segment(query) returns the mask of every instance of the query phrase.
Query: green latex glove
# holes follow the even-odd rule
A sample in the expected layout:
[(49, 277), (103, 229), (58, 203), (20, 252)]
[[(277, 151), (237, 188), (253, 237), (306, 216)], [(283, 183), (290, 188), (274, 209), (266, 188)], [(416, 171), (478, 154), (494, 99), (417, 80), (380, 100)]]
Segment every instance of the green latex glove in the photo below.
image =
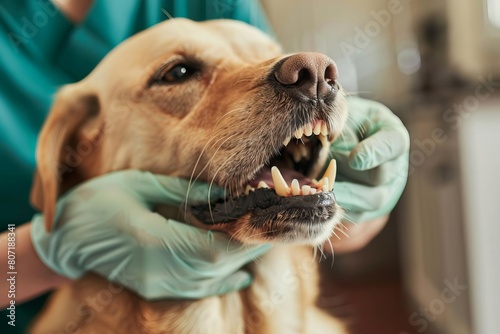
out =
[[(55, 271), (70, 278), (78, 278), (88, 271), (95, 272), (134, 291), (146, 299), (175, 298), (202, 298), (238, 290), (248, 286), (252, 279), (248, 272), (241, 270), (242, 266), (269, 250), (270, 245), (250, 246), (231, 241), (225, 234), (203, 230), (165, 218), (151, 211), (157, 204), (179, 205), (185, 202), (189, 181), (177, 178), (155, 175), (145, 172), (131, 170), (117, 172), (93, 179), (78, 186), (58, 200), (55, 223), (65, 222), (47, 234), (44, 228), (43, 215), (36, 215), (32, 222), (32, 239), (36, 250), (43, 262)], [(208, 184), (195, 183), (189, 193), (188, 203), (206, 203), (209, 196), (221, 197), (222, 189), (216, 189), (209, 193)]]
[(344, 133), (332, 144), (332, 156), (337, 160), (338, 170), (338, 176), (334, 186), (334, 190), (338, 203), (346, 210), (347, 220), (355, 223), (368, 221), (386, 215), (394, 208), (402, 193), (406, 183), (408, 175), (409, 148), (410, 144), (408, 132), (400, 120), (386, 107), (380, 103), (355, 97), (348, 97), (349, 118)]

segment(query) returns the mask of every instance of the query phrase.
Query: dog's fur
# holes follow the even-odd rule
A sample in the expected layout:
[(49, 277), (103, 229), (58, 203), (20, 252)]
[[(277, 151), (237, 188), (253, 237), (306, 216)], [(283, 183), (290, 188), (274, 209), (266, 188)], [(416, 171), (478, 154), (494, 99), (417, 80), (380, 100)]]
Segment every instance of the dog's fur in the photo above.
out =
[[(274, 66), (285, 57), (276, 43), (257, 30), (242, 23), (224, 20), (197, 23), (183, 19), (173, 19), (162, 23), (127, 40), (110, 53), (87, 78), (80, 82), (61, 89), (41, 134), (37, 154), (38, 170), (31, 201), (42, 208), (47, 222), (52, 221), (58, 196), (82, 181), (113, 171), (133, 168), (155, 173), (188, 178), (195, 176), (228, 189), (234, 194), (240, 193), (248, 180), (277, 150), (299, 122), (311, 122), (320, 112), (334, 134), (340, 134), (346, 114), (341, 87), (332, 102), (321, 110), (314, 106), (300, 109), (298, 104), (285, 94), (279, 94), (268, 85), (267, 79)], [(326, 240), (340, 218), (338, 209), (335, 217), (321, 226), (322, 232), (313, 238), (305, 235), (303, 240), (289, 240), (289, 236), (262, 232), (288, 224), (285, 217), (256, 226), (251, 212), (230, 224), (217, 224), (210, 227), (227, 233), (244, 243), (277, 242), (272, 250), (247, 268), (255, 278), (251, 288), (221, 296), (197, 300), (147, 302), (120, 286), (115, 285), (92, 273), (57, 291), (32, 328), (32, 333), (194, 333), (345, 333), (342, 324), (315, 306), (318, 282), (316, 264), (311, 247)], [(198, 71), (195, 77), (180, 84), (162, 84), (157, 81), (169, 66), (178, 62), (196, 64)]]

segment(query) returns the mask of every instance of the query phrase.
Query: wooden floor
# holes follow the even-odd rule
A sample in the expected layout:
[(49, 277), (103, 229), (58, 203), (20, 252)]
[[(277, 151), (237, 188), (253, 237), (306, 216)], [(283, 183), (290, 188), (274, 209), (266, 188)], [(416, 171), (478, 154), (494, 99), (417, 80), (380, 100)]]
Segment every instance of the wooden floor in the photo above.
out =
[(411, 312), (407, 308), (407, 304), (400, 282), (397, 277), (388, 276), (384, 279), (379, 278), (373, 282), (353, 281), (342, 279), (336, 279), (334, 273), (324, 268), (322, 278), (321, 296), (319, 300), (319, 305), (347, 323), (351, 334), (418, 334), (408, 321)]
[[(364, 249), (355, 253), (343, 255), (335, 255), (333, 265), (331, 257), (321, 260), (321, 288), (322, 294), (318, 304), (333, 314), (342, 319), (348, 324), (352, 334), (419, 334), (409, 322), (409, 315), (416, 311), (408, 307), (409, 304), (404, 293), (400, 270), (401, 253), (398, 243), (398, 228), (401, 223), (397, 220), (398, 214), (393, 214), (389, 222), (382, 232)], [(424, 334), (432, 334), (429, 330)]]

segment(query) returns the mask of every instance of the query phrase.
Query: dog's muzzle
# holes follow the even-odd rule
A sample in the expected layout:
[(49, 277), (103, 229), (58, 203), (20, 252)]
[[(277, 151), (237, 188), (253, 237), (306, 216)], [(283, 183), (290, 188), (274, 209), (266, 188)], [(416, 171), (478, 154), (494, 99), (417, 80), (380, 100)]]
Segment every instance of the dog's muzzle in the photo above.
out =
[[(205, 224), (214, 224), (232, 222), (251, 212), (255, 215), (277, 217), (281, 211), (294, 216), (286, 218), (300, 220), (306, 218), (321, 221), (333, 216), (336, 205), (333, 189), (336, 173), (336, 162), (332, 159), (322, 177), (318, 180), (314, 179), (326, 164), (330, 145), (333, 140), (332, 123), (333, 104), (339, 87), (337, 83), (337, 69), (333, 60), (321, 53), (300, 53), (282, 59), (273, 66), (267, 78), (268, 85), (273, 88), (277, 95), (289, 99), (290, 111), (290, 128), (282, 127), (282, 131), (273, 130), (280, 142), (269, 145), (273, 147), (283, 145), (278, 153), (269, 158), (269, 163), (259, 166), (256, 173), (250, 177), (246, 189), (242, 189), (236, 197), (192, 208), (192, 214)], [(305, 217), (294, 217), (300, 215)]]

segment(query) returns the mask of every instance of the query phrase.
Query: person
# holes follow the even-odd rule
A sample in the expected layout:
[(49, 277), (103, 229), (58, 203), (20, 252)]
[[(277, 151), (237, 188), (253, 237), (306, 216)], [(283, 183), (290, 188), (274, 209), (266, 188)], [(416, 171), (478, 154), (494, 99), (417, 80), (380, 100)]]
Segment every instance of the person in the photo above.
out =
[[(29, 322), (43, 303), (43, 298), (27, 301), (82, 275), (87, 271), (94, 271), (113, 281), (117, 281), (147, 299), (170, 298), (198, 298), (240, 289), (250, 285), (252, 277), (240, 267), (267, 251), (270, 245), (243, 248), (222, 234), (203, 231), (171, 220), (166, 220), (150, 211), (156, 203), (181, 204), (184, 200), (188, 181), (139, 171), (117, 172), (90, 180), (75, 189), (93, 189), (102, 195), (85, 201), (79, 198), (81, 191), (70, 191), (59, 200), (58, 207), (74, 208), (63, 226), (47, 234), (43, 229), (43, 216), (35, 215), (30, 223), (26, 223), (34, 213), (27, 200), (35, 166), (34, 154), (37, 135), (50, 107), (53, 94), (61, 85), (83, 79), (112, 48), (128, 37), (165, 19), (164, 11), (175, 17), (186, 17), (196, 20), (227, 18), (242, 20), (270, 32), (264, 13), (256, 0), (183, 1), (141, 0), (106, 1), (78, 0), (20, 0), (1, 3), (0, 8), (0, 43), (3, 61), (0, 65), (0, 103), (2, 110), (0, 117), (0, 203), (2, 228), (15, 226), (16, 282), (16, 327), (11, 327), (5, 320), (0, 323), (1, 332), (24, 333)], [(351, 97), (348, 101), (352, 116), (349, 126), (352, 131), (333, 144), (332, 153), (338, 162), (339, 176), (334, 188), (337, 200), (347, 211), (346, 232), (351, 238), (331, 239), (336, 252), (356, 250), (363, 246), (381, 230), (403, 190), (407, 175), (409, 141), (407, 132), (401, 122), (385, 107), (378, 103)], [(210, 191), (206, 184), (197, 183), (191, 192), (190, 203), (206, 199)], [(2, 270), (8, 267), (7, 247), (9, 238), (7, 230), (0, 237)], [(1, 292), (0, 305), (5, 308), (11, 302), (5, 290)], [(106, 223), (94, 214), (106, 211)], [(121, 197), (108, 196), (110, 189), (119, 191)], [(155, 235), (142, 233), (145, 223)], [(4, 310), (1, 319), (8, 319), (9, 310)], [(124, 227), (123, 210), (128, 218)], [(217, 196), (217, 188), (209, 194)]]

